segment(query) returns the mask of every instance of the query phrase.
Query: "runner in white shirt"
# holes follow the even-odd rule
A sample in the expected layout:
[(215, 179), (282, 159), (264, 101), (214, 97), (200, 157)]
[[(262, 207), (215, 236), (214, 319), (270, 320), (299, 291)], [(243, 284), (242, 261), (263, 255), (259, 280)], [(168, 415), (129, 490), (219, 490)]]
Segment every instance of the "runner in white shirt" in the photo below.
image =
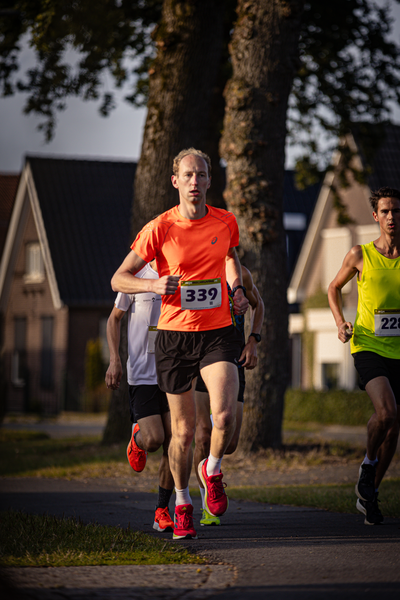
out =
[[(119, 355), (120, 325), (122, 317), (128, 310), (128, 346), (127, 377), (129, 386), (130, 408), (132, 427), (132, 436), (127, 448), (127, 457), (132, 468), (137, 472), (141, 472), (145, 466), (148, 452), (153, 452), (163, 446), (163, 453), (161, 457), (159, 472), (159, 491), (153, 527), (159, 531), (173, 531), (173, 522), (167, 510), (174, 486), (173, 478), (169, 467), (168, 448), (171, 435), (171, 419), (166, 394), (159, 389), (156, 375), (154, 349), (154, 343), (161, 306), (161, 298), (158, 294), (152, 293), (118, 294), (107, 324), (107, 338), (110, 351), (110, 363), (106, 375), (106, 384), (111, 390), (119, 387), (122, 375), (122, 367)], [(146, 265), (135, 275), (139, 279), (158, 279), (155, 262)]]

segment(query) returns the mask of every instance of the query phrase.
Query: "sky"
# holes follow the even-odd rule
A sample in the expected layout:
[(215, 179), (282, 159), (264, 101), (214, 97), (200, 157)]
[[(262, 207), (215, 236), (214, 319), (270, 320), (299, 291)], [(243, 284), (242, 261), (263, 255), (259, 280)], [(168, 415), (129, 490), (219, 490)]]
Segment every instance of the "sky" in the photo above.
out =
[[(23, 115), (24, 95), (18, 94), (9, 98), (0, 98), (0, 173), (15, 173), (22, 170), (25, 154), (36, 154), (57, 157), (91, 158), (132, 160), (137, 161), (140, 155), (144, 123), (146, 115), (146, 108), (138, 109), (123, 101), (123, 92), (115, 91), (118, 105), (108, 118), (101, 117), (94, 102), (85, 102), (79, 99), (67, 99), (67, 109), (58, 115), (58, 120), (54, 139), (48, 144), (44, 142), (43, 133), (36, 129), (41, 119), (35, 115)], [(400, 5), (391, 0), (393, 16), (395, 20), (393, 37), (400, 39)], [(32, 65), (31, 51), (25, 46), (20, 62), (24, 66)], [(286, 168), (292, 168), (296, 149), (287, 150)], [(113, 90), (111, 76), (106, 76), (104, 83), (106, 90)], [(400, 109), (398, 106), (393, 114), (393, 121), (400, 124)], [(378, 0), (381, 5), (385, 0)]]

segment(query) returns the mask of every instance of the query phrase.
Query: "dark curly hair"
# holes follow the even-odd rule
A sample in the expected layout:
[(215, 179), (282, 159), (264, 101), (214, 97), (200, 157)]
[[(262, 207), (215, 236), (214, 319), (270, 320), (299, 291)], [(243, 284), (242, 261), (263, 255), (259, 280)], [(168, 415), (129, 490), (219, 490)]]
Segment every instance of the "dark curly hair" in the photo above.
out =
[(372, 192), (369, 200), (373, 210), (376, 214), (378, 207), (378, 203), (381, 198), (395, 198), (400, 200), (400, 191), (396, 189), (388, 187), (382, 187), (376, 191)]

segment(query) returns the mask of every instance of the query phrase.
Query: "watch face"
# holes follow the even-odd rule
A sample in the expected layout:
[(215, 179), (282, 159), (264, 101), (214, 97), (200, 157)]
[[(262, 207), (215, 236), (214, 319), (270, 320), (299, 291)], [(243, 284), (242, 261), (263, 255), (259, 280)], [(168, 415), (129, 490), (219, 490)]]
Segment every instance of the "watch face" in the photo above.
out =
[(254, 337), (258, 343), (261, 341), (261, 335), (259, 334), (253, 333), (249, 334)]

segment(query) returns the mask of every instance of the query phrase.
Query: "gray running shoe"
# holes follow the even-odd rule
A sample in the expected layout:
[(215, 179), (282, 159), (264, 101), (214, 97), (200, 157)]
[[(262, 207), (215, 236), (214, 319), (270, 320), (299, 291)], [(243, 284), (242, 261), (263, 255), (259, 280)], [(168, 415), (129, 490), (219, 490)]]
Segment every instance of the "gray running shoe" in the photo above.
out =
[(374, 500), (370, 502), (358, 499), (356, 505), (357, 510), (364, 514), (365, 516), (364, 524), (369, 525), (374, 525), (383, 523), (384, 518), (379, 508), (378, 503), (378, 492), (375, 492)]
[(375, 495), (375, 478), (376, 466), (362, 463), (360, 467), (359, 472), (359, 477), (358, 481), (355, 486), (355, 492), (359, 499), (369, 502), (373, 502)]

